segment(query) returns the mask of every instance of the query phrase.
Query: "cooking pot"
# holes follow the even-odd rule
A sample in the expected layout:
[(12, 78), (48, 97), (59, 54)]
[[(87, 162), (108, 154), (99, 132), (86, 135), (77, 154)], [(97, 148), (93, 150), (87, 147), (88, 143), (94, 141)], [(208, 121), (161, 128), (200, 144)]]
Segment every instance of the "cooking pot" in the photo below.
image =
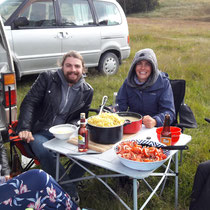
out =
[[(130, 120), (130, 123), (125, 125), (123, 128), (123, 133), (126, 134), (134, 134), (138, 132), (142, 127), (142, 115), (139, 114), (134, 112), (118, 112), (117, 114), (120, 116), (125, 118), (126, 119)], [(131, 119), (132, 117), (132, 121)], [(135, 119), (136, 117), (136, 121)]]
[[(119, 141), (123, 138), (123, 126), (124, 126), (130, 123), (125, 121), (125, 123), (121, 125), (113, 127), (101, 127), (92, 125), (88, 123), (88, 119), (87, 122), (87, 126), (89, 133), (89, 139), (94, 142), (96, 143), (103, 144), (114, 144)], [(89, 119), (92, 117), (88, 118)]]

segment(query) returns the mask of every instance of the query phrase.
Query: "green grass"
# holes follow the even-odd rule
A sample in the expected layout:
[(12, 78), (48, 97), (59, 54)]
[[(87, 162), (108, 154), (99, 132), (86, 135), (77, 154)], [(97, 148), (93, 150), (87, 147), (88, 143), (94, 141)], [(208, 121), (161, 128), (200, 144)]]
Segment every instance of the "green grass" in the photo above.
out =
[[(189, 200), (196, 168), (200, 162), (210, 159), (209, 149), (210, 125), (203, 119), (210, 116), (210, 84), (209, 80), (210, 76), (210, 24), (209, 19), (210, 1), (187, 0), (183, 1), (177, 0), (161, 0), (159, 8), (156, 11), (149, 13), (136, 14), (128, 17), (130, 36), (131, 56), (121, 65), (118, 73), (111, 77), (103, 76), (99, 75), (97, 71), (91, 70), (86, 79), (95, 89), (92, 108), (96, 108), (100, 105), (103, 95), (109, 96), (108, 104), (112, 104), (113, 93), (119, 89), (126, 77), (135, 52), (143, 48), (152, 48), (156, 53), (159, 65), (159, 69), (168, 73), (172, 79), (185, 79), (187, 83), (185, 102), (190, 106), (194, 113), (198, 124), (198, 129), (186, 129), (185, 133), (192, 136), (192, 140), (189, 144), (189, 151), (184, 151), (183, 158), (184, 160), (179, 168), (179, 209), (184, 210), (189, 208)], [(94, 180), (82, 183), (84, 185), (80, 188), (81, 204), (82, 207), (91, 207), (100, 210), (113, 210), (124, 209), (121, 204), (117, 201), (103, 185)], [(170, 177), (163, 194), (160, 198), (154, 196), (145, 209), (174, 209), (174, 181)], [(18, 82), (18, 105), (20, 103), (36, 77), (25, 77), (21, 82)], [(117, 180), (113, 181), (107, 180), (122, 196), (124, 200), (132, 206), (131, 186), (127, 186), (125, 191), (121, 188)], [(140, 188), (140, 194), (139, 203), (150, 193), (141, 181)], [(95, 169), (99, 172), (104, 171), (100, 169)]]

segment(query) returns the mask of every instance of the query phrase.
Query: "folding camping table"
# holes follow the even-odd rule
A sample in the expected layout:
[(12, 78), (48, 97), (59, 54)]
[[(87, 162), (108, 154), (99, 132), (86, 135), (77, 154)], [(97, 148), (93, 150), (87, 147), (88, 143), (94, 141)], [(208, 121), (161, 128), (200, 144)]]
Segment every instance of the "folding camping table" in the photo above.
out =
[[(165, 166), (165, 170), (163, 173), (152, 171), (142, 171), (131, 169), (127, 167), (122, 164), (112, 148), (102, 153), (96, 154), (86, 154), (78, 155), (77, 149), (78, 150), (77, 146), (69, 143), (65, 140), (59, 140), (55, 138), (45, 143), (44, 142), (43, 146), (55, 152), (57, 156), (56, 169), (56, 179), (58, 182), (59, 176), (59, 168), (60, 154), (65, 155), (75, 163), (79, 165), (87, 171), (91, 175), (68, 181), (71, 182), (78, 181), (88, 179), (95, 178), (105, 185), (122, 204), (127, 209), (131, 209), (118, 195), (102, 178), (112, 177), (112, 178), (116, 177), (127, 176), (133, 179), (133, 209), (138, 210), (137, 189), (137, 179), (143, 179), (148, 186), (151, 190), (151, 193), (140, 209), (144, 208), (159, 188), (163, 182), (166, 177), (173, 176), (175, 179), (175, 207), (177, 207), (178, 203), (178, 151), (174, 150), (170, 152), (170, 157)], [(148, 129), (143, 126), (142, 125), (142, 129), (131, 139), (146, 139), (146, 137), (151, 137), (151, 140), (158, 141), (156, 132), (156, 128)], [(110, 174), (98, 175), (91, 171), (87, 167), (83, 166), (80, 160), (88, 163), (108, 170), (114, 172), (114, 174)], [(150, 176), (161, 177), (158, 183), (154, 189), (149, 185), (145, 179)], [(176, 145), (185, 145), (191, 141), (191, 136), (185, 134), (181, 134), (180, 138)], [(174, 155), (175, 159), (175, 169), (173, 172), (170, 168), (170, 163)], [(88, 153), (95, 152), (90, 150), (89, 150)]]

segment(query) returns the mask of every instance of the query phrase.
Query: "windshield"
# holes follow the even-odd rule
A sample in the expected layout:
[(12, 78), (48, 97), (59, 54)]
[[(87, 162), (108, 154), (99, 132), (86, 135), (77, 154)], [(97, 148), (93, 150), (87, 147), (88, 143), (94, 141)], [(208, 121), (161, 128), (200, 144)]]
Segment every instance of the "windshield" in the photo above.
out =
[(19, 6), (24, 0), (0, 0), (0, 14), (2, 17), (4, 23), (12, 14)]

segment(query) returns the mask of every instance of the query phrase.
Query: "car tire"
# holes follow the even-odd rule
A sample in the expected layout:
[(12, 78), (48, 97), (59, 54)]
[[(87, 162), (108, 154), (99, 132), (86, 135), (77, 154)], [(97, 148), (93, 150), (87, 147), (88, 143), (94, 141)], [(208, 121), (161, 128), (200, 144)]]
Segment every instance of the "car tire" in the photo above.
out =
[(113, 53), (109, 53), (111, 52), (103, 54), (99, 62), (99, 67), (98, 65), (99, 72), (105, 75), (112, 75), (116, 74), (119, 68), (119, 60), (117, 56)]

